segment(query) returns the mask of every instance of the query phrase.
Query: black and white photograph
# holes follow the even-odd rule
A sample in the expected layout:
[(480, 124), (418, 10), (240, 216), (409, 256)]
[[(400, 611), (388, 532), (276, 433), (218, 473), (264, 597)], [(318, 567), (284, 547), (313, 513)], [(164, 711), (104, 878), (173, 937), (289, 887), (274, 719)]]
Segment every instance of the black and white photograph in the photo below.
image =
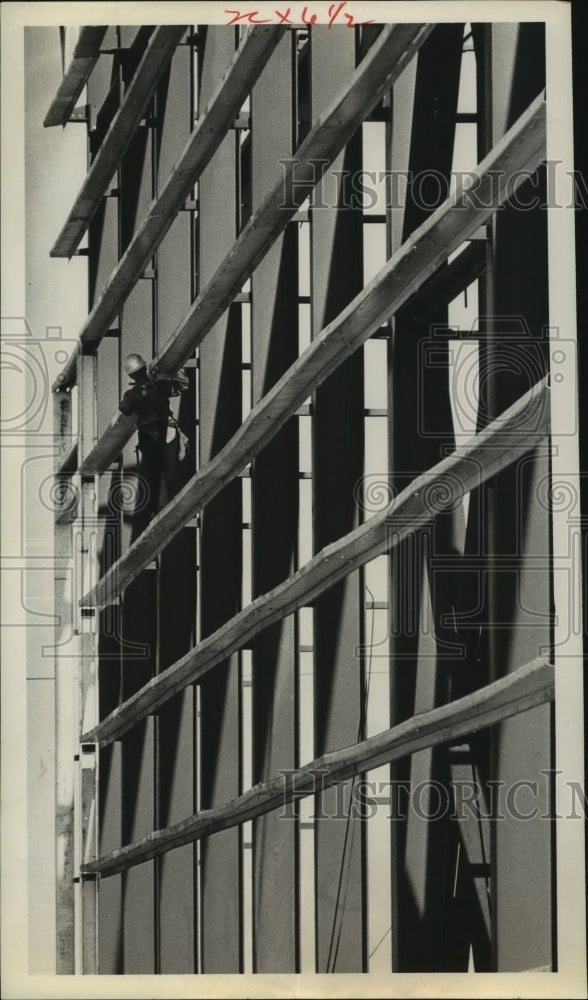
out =
[(588, 180), (575, 161), (573, 123), (586, 97), (574, 91), (570, 2), (230, 1), (219, 3), (12, 3), (2, 8), (2, 549), (2, 998), (587, 997), (583, 563), (586, 553), (586, 496), (580, 462), (582, 359), (578, 234), (588, 206)]

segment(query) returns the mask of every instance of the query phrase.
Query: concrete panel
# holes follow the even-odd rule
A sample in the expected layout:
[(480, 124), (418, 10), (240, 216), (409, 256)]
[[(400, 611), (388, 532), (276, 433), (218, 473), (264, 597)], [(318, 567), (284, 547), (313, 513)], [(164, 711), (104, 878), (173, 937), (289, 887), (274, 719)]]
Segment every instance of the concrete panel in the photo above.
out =
[[(98, 854), (119, 848), (122, 842), (122, 749), (119, 741), (101, 751), (99, 761)], [(123, 955), (122, 882), (121, 874), (101, 882), (98, 893), (98, 973), (103, 974), (121, 974), (124, 970)], [(121, 609), (119, 604), (106, 609), (100, 614), (98, 631), (99, 637), (99, 718), (103, 718), (120, 703), (122, 678)], [(114, 512), (120, 479), (117, 475), (103, 477), (99, 485), (99, 510), (104, 513), (102, 520), (103, 531), (99, 570), (104, 571), (116, 558), (120, 544), (120, 517)], [(98, 398), (98, 413), (104, 412), (99, 383)], [(102, 350), (98, 355), (99, 366)]]
[[(240, 833), (236, 829), (214, 835), (203, 843), (201, 855), (201, 972), (238, 972), (242, 969), (241, 936)], [(201, 684), (201, 808), (205, 808), (236, 797), (240, 787), (240, 684), (238, 656), (234, 655)], [(202, 517), (201, 548), (201, 634), (205, 637), (240, 608), (241, 580), (241, 484), (236, 479), (205, 510)], [(226, 442), (241, 423), (241, 328), (239, 311), (229, 310), (208, 336), (200, 351), (200, 396), (201, 464), (207, 462)], [(200, 280), (203, 287), (234, 242), (236, 230), (235, 135), (229, 133), (200, 180)], [(204, 108), (233, 56), (235, 44), (234, 34), (223, 27), (207, 27), (202, 66), (200, 100)]]
[[(159, 928), (160, 972), (165, 973), (190, 973), (195, 971), (195, 908), (194, 885), (195, 874), (193, 845), (187, 845), (162, 857), (158, 862)], [(189, 689), (169, 704), (159, 715), (159, 827), (164, 827), (184, 819), (195, 811), (194, 800), (194, 758), (193, 754), (194, 720), (193, 689)]]
[[(99, 888), (98, 896), (99, 914), (99, 957), (98, 970), (100, 974), (118, 975), (124, 972), (123, 953), (122, 889), (122, 875), (114, 875), (113, 877), (102, 881)], [(122, 772), (121, 743), (117, 742), (103, 750), (100, 755), (99, 848), (99, 854), (118, 848), (121, 844), (122, 801), (121, 790)]]
[(56, 896), (55, 843), (53, 832), (55, 828), (55, 750), (54, 681), (50, 679), (33, 678), (27, 680), (27, 731), (35, 736), (34, 742), (30, 741), (27, 762), (28, 878), (28, 927), (31, 944), (28, 972), (55, 975), (56, 969), (55, 900)]
[(189, 212), (180, 212), (165, 237), (157, 253), (157, 261), (158, 283), (157, 288), (158, 348), (162, 347), (188, 312), (191, 302), (193, 258), (192, 247), (192, 226)]
[(175, 49), (170, 66), (158, 88), (156, 98), (158, 121), (157, 165), (158, 171), (158, 190), (160, 191), (180, 157), (193, 126), (192, 115), (191, 71), (192, 54), (190, 45), (181, 45)]
[(143, 220), (153, 196), (153, 187), (151, 153), (152, 130), (144, 124), (138, 127), (121, 163), (120, 172), (121, 193), (119, 197), (120, 211), (120, 226), (121, 254), (126, 249), (135, 231)]
[[(359, 516), (355, 502), (355, 486), (363, 472), (363, 353), (359, 351), (333, 374), (315, 394), (313, 428), (314, 552), (357, 526)], [(323, 812), (331, 817), (317, 819), (315, 842), (316, 901), (316, 972), (357, 972), (365, 970), (365, 951), (363, 830), (356, 816), (345, 821), (331, 816), (336, 809), (334, 791), (322, 795)], [(362, 572), (358, 570), (316, 601), (314, 622), (315, 670), (315, 749), (317, 755), (352, 743), (361, 738), (362, 698), (362, 664), (356, 650), (362, 642), (363, 600)], [(362, 214), (339, 206), (338, 187), (334, 171), (358, 169), (361, 165), (360, 135), (356, 134), (317, 188), (327, 207), (314, 210), (312, 218), (312, 333), (315, 337), (344, 307), (362, 287)], [(315, 26), (311, 40), (311, 90), (314, 121), (355, 69), (355, 40), (351, 32)]]
[[(552, 824), (538, 817), (549, 812), (549, 786), (541, 771), (552, 765), (551, 710), (547, 705), (500, 725), (494, 743), (495, 777), (511, 788), (516, 781), (537, 781), (538, 795), (533, 804), (539, 811), (536, 819), (522, 821), (508, 809), (505, 821), (497, 825), (493, 847), (493, 880), (495, 896), (495, 959), (497, 971), (516, 971), (552, 964)], [(496, 480), (492, 493), (491, 529), (495, 555), (512, 559), (511, 571), (493, 567), (490, 580), (491, 616), (497, 624), (490, 646), (491, 667), (495, 676), (502, 676), (549, 647), (551, 597), (549, 512), (541, 502), (539, 485), (550, 473), (546, 453), (533, 453)], [(489, 299), (495, 319), (486, 357), (493, 415), (501, 411), (546, 370), (546, 345), (541, 326), (548, 323), (547, 279), (547, 221), (545, 212), (508, 209), (496, 216), (493, 271)], [(493, 138), (496, 142), (545, 84), (545, 31), (541, 24), (493, 26), (491, 36)], [(521, 798), (521, 812), (528, 810)]]
[[(122, 686), (122, 698), (126, 699), (148, 682), (155, 672), (157, 644), (157, 583), (155, 570), (147, 570), (126, 591), (123, 599), (122, 616), (124, 647)], [(153, 830), (155, 825), (155, 744), (154, 721), (152, 717), (132, 729), (121, 741), (122, 759), (122, 785), (124, 792), (122, 807), (122, 843), (128, 843), (145, 835)], [(124, 973), (154, 973), (156, 968), (155, 930), (156, 926), (155, 897), (155, 862), (151, 861), (125, 873), (122, 879), (123, 933)]]
[[(158, 715), (158, 781), (157, 826), (164, 827), (181, 820), (195, 812), (195, 709), (193, 688), (173, 699)], [(195, 874), (195, 848), (190, 845), (163, 856), (157, 863), (159, 906), (158, 926), (159, 970), (163, 973), (191, 973), (196, 971)], [(161, 557), (159, 596), (159, 671), (179, 659), (194, 644), (196, 612), (196, 542), (194, 529), (184, 529), (171, 543)], [(156, 190), (160, 191), (184, 149), (191, 130), (191, 50), (187, 45), (176, 49), (156, 94), (157, 127), (156, 140)], [(188, 311), (192, 297), (192, 227), (190, 213), (180, 211), (157, 252), (157, 313), (155, 350), (163, 344)], [(182, 402), (182, 424), (193, 440), (194, 422), (192, 399)], [(191, 405), (190, 415), (183, 413)]]
[[(191, 90), (191, 48), (187, 45), (181, 45), (175, 50), (170, 67), (157, 91), (156, 101), (158, 121), (156, 148), (157, 192), (161, 190), (184, 150), (193, 126)], [(158, 288), (158, 347), (162, 346), (188, 312), (192, 299), (192, 272), (194, 264), (192, 242), (192, 222), (190, 212), (179, 212), (157, 253)]]
[[(195, 722), (194, 689), (190, 688), (173, 698), (158, 714), (158, 776), (157, 827), (162, 828), (180, 821), (195, 812), (195, 758), (194, 754)], [(188, 845), (162, 857), (158, 862), (159, 924), (159, 966), (162, 973), (189, 973), (195, 971), (195, 883), (194, 846)], [(194, 629), (196, 609), (196, 554), (195, 535), (193, 529), (185, 529), (172, 542), (161, 558), (159, 597), (159, 670), (163, 670), (182, 656), (194, 643)]]
[[(253, 910), (254, 914), (253, 971), (261, 973), (298, 971), (298, 948), (297, 821), (281, 819), (274, 813), (256, 820), (253, 826)], [(252, 482), (253, 522), (253, 597), (267, 591), (288, 577), (296, 567), (298, 508), (298, 424), (294, 417), (255, 460)], [(292, 615), (267, 631), (253, 645), (253, 783), (268, 779), (283, 769), (294, 769), (297, 759), (297, 722), (298, 658), (296, 654), (296, 616)], [(255, 405), (298, 356), (298, 255), (296, 223), (289, 226), (252, 276), (252, 401)], [(293, 117), (292, 72), (292, 38), (288, 33), (276, 48), (252, 94), (252, 206), (255, 211), (275, 180), (278, 160), (292, 154)]]
[[(154, 886), (155, 862), (150, 861), (122, 874), (123, 937), (123, 962), (125, 974), (152, 974), (156, 971)], [(129, 842), (144, 836), (154, 828), (154, 745), (153, 720), (149, 719), (122, 739), (123, 786), (126, 792), (123, 801), (123, 842)]]
[(97, 432), (99, 436), (104, 432), (117, 408), (121, 395), (120, 377), (121, 365), (119, 353), (119, 339), (114, 337), (104, 339), (97, 355), (98, 406), (97, 419)]

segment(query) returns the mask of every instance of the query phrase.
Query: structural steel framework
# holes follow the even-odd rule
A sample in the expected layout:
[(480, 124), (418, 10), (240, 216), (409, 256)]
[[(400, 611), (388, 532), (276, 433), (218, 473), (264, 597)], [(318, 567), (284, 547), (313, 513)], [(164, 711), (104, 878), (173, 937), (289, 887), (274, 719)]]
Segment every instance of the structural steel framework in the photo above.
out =
[[(550, 504), (543, 500), (550, 473), (550, 362), (546, 211), (519, 208), (545, 186), (545, 38), (542, 24), (394, 24), (350, 29), (206, 26), (85, 27), (44, 124), (66, 124), (85, 84), (89, 172), (50, 254), (88, 256), (90, 302), (77, 348), (53, 386), (62, 503), (56, 519), (56, 552), (72, 569), (57, 593), (57, 619), (73, 624), (77, 656), (56, 655), (58, 973), (437, 971), (556, 969), (557, 963), (552, 786), (554, 674)], [(118, 411), (122, 356), (140, 350), (162, 374), (186, 369), (191, 383), (176, 416), (191, 445), (155, 518), (146, 523), (141, 476), (131, 441), (136, 423)], [(542, 818), (522, 824), (509, 812), (496, 823), (491, 791), (519, 780), (540, 781)], [(456, 808), (466, 786), (477, 791), (467, 810)], [(444, 793), (452, 809), (435, 812)]]

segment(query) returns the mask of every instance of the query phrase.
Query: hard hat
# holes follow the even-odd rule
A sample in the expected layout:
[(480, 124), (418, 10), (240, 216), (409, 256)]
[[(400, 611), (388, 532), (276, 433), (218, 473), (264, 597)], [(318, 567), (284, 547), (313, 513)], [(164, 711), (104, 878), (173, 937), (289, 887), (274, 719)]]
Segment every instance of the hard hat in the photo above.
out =
[(140, 354), (136, 353), (129, 353), (124, 360), (124, 369), (127, 374), (130, 375), (134, 374), (141, 369), (146, 367), (146, 362)]

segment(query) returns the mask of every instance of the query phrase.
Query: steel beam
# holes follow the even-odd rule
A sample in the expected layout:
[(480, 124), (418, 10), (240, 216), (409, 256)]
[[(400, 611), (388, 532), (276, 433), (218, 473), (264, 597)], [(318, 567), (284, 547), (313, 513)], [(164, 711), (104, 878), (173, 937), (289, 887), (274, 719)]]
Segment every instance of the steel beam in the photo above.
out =
[[(265, 62), (279, 41), (284, 29), (276, 26), (264, 26), (252, 30), (246, 35), (197, 124), (180, 158), (157, 199), (152, 203), (146, 216), (104, 288), (100, 297), (81, 330), (80, 339), (83, 343), (99, 343), (166, 234), (194, 184), (218, 148), (234, 117), (260, 73)], [(55, 384), (56, 389), (75, 382), (75, 367), (72, 355)]]
[[(285, 164), (282, 174), (258, 210), (251, 217), (233, 246), (155, 360), (157, 370), (163, 372), (177, 371), (226, 310), (260, 261), (309, 195), (329, 164), (333, 161), (362, 121), (408, 63), (433, 28), (427, 25), (396, 25), (386, 27), (346, 85), (316, 123), (298, 150), (296, 159)], [(136, 279), (157, 245), (151, 238), (139, 257), (142, 240), (139, 236), (129, 248), (80, 335), (82, 340), (100, 340), (127, 295), (136, 270)], [(90, 457), (85, 472), (91, 467), (100, 472), (114, 460), (133, 431), (121, 422), (117, 415), (100, 442), (96, 455)], [(160, 218), (162, 196), (154, 206), (141, 230), (146, 230), (156, 211), (163, 237), (172, 218)], [(75, 375), (71, 358), (62, 374), (67, 385)], [(195, 179), (195, 173), (192, 169), (175, 211)], [(262, 68), (257, 64), (257, 74), (250, 73), (246, 84), (251, 87)], [(63, 388), (64, 382), (63, 377), (55, 383), (55, 388)], [(240, 92), (241, 101), (247, 93), (246, 85)], [(223, 136), (219, 131), (214, 149)], [(181, 172), (178, 167), (169, 183)], [(135, 258), (139, 259), (139, 267), (132, 263)]]
[[(82, 601), (83, 605), (100, 607), (114, 599), (151, 559), (166, 546), (173, 535), (262, 449), (310, 394), (424, 283), (468, 236), (503, 203), (526, 172), (536, 169), (544, 155), (545, 129), (545, 104), (541, 94), (488, 157), (479, 165), (476, 182), (465, 192), (459, 189), (427, 220), (413, 234), (390, 259), (372, 281), (310, 345), (252, 411), (232, 439), (197, 474), (149, 526), (123, 559), (119, 560)], [(123, 423), (128, 427), (132, 419), (120, 415), (111, 424), (110, 429), (115, 436)], [(97, 447), (101, 456), (105, 457), (103, 436)]]
[[(98, 845), (97, 829), (98, 781), (98, 747), (84, 746), (84, 739), (79, 737), (77, 809), (78, 862), (84, 863), (96, 856)], [(77, 722), (77, 731), (80, 735), (89, 725), (98, 721), (98, 639), (95, 614), (85, 618), (83, 614), (75, 616), (79, 660), (77, 674), (79, 716)], [(97, 478), (78, 476), (79, 506), (78, 521), (74, 530), (78, 586), (82, 589), (95, 578), (97, 571), (96, 531), (98, 510)], [(78, 358), (78, 444), (80, 456), (85, 456), (95, 443), (97, 435), (97, 356), (81, 352)], [(88, 878), (81, 875), (79, 890), (80, 942), (80, 971), (85, 974), (96, 974), (98, 970), (98, 886), (96, 878)]]
[[(440, 304), (448, 303), (480, 276), (485, 266), (485, 254), (484, 245), (479, 241), (472, 241), (470, 245), (450, 263), (442, 266), (411, 297), (403, 308), (407, 315), (414, 314), (425, 318)], [(77, 469), (77, 443), (74, 443), (56, 470), (57, 475), (72, 475)]]
[(182, 845), (241, 824), (255, 817), (289, 805), (293, 801), (340, 783), (360, 773), (409, 756), (421, 750), (457, 739), (525, 712), (536, 706), (554, 700), (555, 674), (553, 666), (544, 659), (537, 659), (519, 668), (507, 676), (455, 701), (417, 715), (382, 733), (348, 747), (329, 752), (287, 775), (281, 774), (252, 788), (236, 799), (188, 818), (172, 827), (155, 831), (142, 840), (104, 856), (85, 866), (87, 872), (98, 872), (105, 877), (130, 868)]
[(84, 736), (87, 742), (109, 743), (167, 701), (174, 693), (199, 680), (232, 652), (241, 648), (256, 635), (297, 608), (309, 604), (355, 569), (397, 545), (403, 539), (435, 518), (441, 511), (452, 508), (461, 498), (536, 446), (548, 432), (548, 392), (546, 381), (536, 385), (502, 415), (437, 465), (414, 480), (381, 512), (373, 516), (357, 529), (325, 548), (293, 575), (273, 590), (261, 596), (210, 635), (184, 657), (145, 686)]
[(65, 125), (90, 75), (99, 56), (100, 47), (107, 30), (107, 26), (85, 26), (80, 29), (79, 37), (75, 47), (72, 60), (60, 84), (43, 122), (44, 126)]
[(145, 111), (164, 70), (187, 27), (186, 25), (158, 26), (149, 40), (147, 47), (126, 91), (124, 98), (92, 163), (65, 224), (50, 252), (50, 256), (70, 258), (79, 245), (133, 136), (134, 131)]

